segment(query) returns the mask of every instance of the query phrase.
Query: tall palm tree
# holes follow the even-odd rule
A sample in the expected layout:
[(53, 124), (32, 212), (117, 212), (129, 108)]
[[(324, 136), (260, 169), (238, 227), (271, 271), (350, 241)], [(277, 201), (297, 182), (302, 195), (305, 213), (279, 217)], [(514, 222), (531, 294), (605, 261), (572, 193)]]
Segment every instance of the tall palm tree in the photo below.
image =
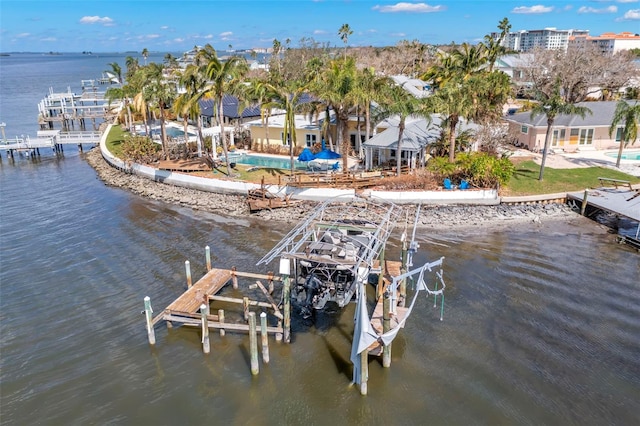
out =
[(178, 95), (173, 105), (174, 112), (183, 117), (183, 121), (185, 137), (186, 142), (188, 139), (188, 118), (196, 119), (198, 132), (197, 139), (197, 153), (200, 158), (202, 155), (202, 139), (203, 141), (200, 108), (200, 100), (204, 94), (204, 90), (207, 82), (201, 68), (191, 63), (180, 76), (179, 81), (180, 85), (184, 88), (184, 92)]
[(542, 182), (546, 160), (548, 154), (551, 138), (551, 130), (556, 117), (559, 115), (577, 115), (584, 119), (587, 113), (592, 114), (591, 110), (587, 107), (579, 106), (564, 100), (560, 92), (560, 82), (556, 82), (555, 88), (550, 96), (538, 91), (539, 102), (531, 109), (531, 119), (538, 115), (545, 115), (547, 119), (547, 128), (545, 136), (543, 155), (540, 168), (539, 179)]
[(616, 163), (616, 167), (619, 168), (623, 150), (629, 143), (633, 146), (638, 137), (638, 130), (640, 119), (640, 105), (637, 101), (632, 105), (625, 100), (621, 100), (617, 104), (609, 131), (609, 135), (612, 136), (617, 131), (619, 124), (624, 123), (624, 126), (621, 131), (620, 144)]
[(198, 52), (197, 56), (202, 60), (206, 61), (206, 76), (209, 81), (204, 90), (206, 96), (213, 100), (214, 108), (217, 112), (218, 120), (220, 127), (220, 135), (227, 166), (227, 175), (231, 176), (231, 168), (228, 153), (229, 149), (227, 140), (224, 131), (224, 120), (223, 101), (225, 94), (234, 94), (244, 84), (243, 79), (248, 71), (248, 66), (245, 59), (239, 56), (232, 56), (225, 61), (221, 61), (213, 47), (209, 43)]
[(143, 48), (143, 49), (141, 53), (144, 59), (144, 64), (146, 67), (147, 63), (147, 59), (149, 55), (149, 52), (147, 48)]
[(496, 39), (487, 34), (484, 38), (484, 43), (486, 50), (486, 55), (488, 66), (488, 70), (489, 72), (493, 71), (495, 64), (499, 57), (505, 54), (507, 50), (502, 44), (505, 38), (508, 34), (511, 28), (508, 18), (505, 17), (499, 22), (498, 27), (501, 31), (497, 39)]
[(348, 41), (348, 37), (353, 34), (353, 32), (348, 24), (343, 24), (338, 31), (338, 34), (345, 45), (344, 50), (344, 57), (346, 58), (347, 49)]
[(266, 80), (252, 79), (248, 87), (246, 87), (245, 96), (242, 97), (239, 107), (244, 109), (250, 105), (256, 105), (260, 107), (261, 123), (265, 131), (265, 137), (267, 145), (269, 145), (269, 119), (271, 111), (273, 107), (273, 101), (276, 95), (276, 94), (271, 91), (271, 88)]
[(399, 118), (398, 131), (398, 136), (396, 152), (396, 172), (399, 177), (401, 175), (402, 143), (406, 120), (409, 116), (420, 116), (424, 117), (430, 122), (429, 110), (426, 103), (422, 100), (415, 97), (407, 91), (401, 86), (396, 85), (392, 80), (387, 80), (387, 86), (381, 92), (380, 103), (383, 112), (375, 118), (380, 119), (385, 117), (396, 116)]
[[(365, 140), (369, 140), (371, 131), (371, 103), (378, 98), (382, 89), (392, 83), (385, 77), (378, 77), (373, 68), (365, 68), (358, 71), (356, 75), (356, 86), (354, 92), (354, 99), (359, 108), (364, 109), (365, 121)], [(360, 143), (360, 127), (358, 124), (358, 136), (360, 151), (360, 156), (362, 159), (362, 143)], [(360, 113), (357, 118), (360, 119)]]
[(125, 64), (126, 68), (125, 79), (128, 81), (132, 78), (135, 73), (140, 67), (138, 59), (131, 56), (127, 56), (125, 59)]
[(328, 67), (323, 73), (318, 80), (310, 84), (311, 91), (315, 94), (317, 98), (324, 100), (327, 104), (335, 113), (337, 129), (337, 145), (340, 146), (340, 153), (342, 154), (343, 166), (344, 171), (348, 170), (348, 157), (350, 149), (350, 145), (348, 123), (350, 111), (355, 105), (356, 73), (356, 65), (354, 57), (348, 57), (345, 59), (337, 59), (330, 62)]
[(166, 80), (163, 74), (164, 65), (153, 62), (144, 67), (146, 82), (141, 93), (141, 97), (147, 105), (155, 108), (159, 111), (160, 115), (161, 136), (164, 158), (169, 159), (169, 150), (165, 122), (166, 112), (170, 107), (176, 96), (176, 88), (175, 83)]

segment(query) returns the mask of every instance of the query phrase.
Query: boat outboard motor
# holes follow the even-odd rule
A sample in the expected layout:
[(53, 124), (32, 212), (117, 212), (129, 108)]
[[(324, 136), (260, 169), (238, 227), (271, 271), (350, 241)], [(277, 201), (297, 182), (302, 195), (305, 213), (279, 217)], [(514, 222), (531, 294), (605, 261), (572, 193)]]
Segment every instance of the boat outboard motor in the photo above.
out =
[(322, 285), (322, 281), (313, 274), (310, 274), (305, 281), (304, 286), (306, 293), (306, 299), (303, 305), (302, 310), (303, 316), (307, 317), (311, 316), (311, 308), (313, 307), (314, 299), (320, 292)]

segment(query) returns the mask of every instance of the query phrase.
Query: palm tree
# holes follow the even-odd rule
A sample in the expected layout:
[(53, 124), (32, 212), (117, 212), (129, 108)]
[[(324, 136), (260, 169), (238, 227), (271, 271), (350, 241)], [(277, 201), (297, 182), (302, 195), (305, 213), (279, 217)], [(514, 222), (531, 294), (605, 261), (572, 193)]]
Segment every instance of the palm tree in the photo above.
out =
[(176, 87), (174, 83), (166, 80), (163, 74), (164, 65), (153, 62), (143, 68), (146, 79), (146, 81), (141, 93), (141, 100), (145, 102), (148, 108), (150, 106), (157, 108), (160, 114), (161, 136), (161, 140), (165, 159), (169, 159), (169, 150), (165, 125), (165, 113), (175, 99), (176, 95)]
[(127, 56), (125, 59), (126, 72), (125, 77), (127, 81), (129, 81), (140, 67), (138, 59), (131, 56)]
[(633, 145), (637, 139), (638, 135), (638, 130), (640, 119), (640, 105), (637, 101), (632, 105), (625, 100), (621, 100), (617, 104), (609, 131), (609, 135), (612, 136), (615, 131), (616, 133), (620, 123), (624, 123), (624, 127), (621, 128), (620, 143), (618, 154), (616, 162), (616, 167), (619, 168), (623, 150), (629, 143)]
[(147, 63), (147, 59), (149, 55), (149, 50), (148, 52), (147, 48), (143, 48), (142, 52), (141, 53), (144, 59), (144, 64), (146, 67)]
[(345, 59), (337, 59), (330, 62), (328, 67), (323, 73), (318, 80), (310, 84), (311, 91), (320, 99), (326, 102), (328, 106), (334, 110), (336, 116), (337, 134), (337, 145), (340, 146), (340, 152), (342, 155), (344, 172), (348, 169), (348, 157), (350, 149), (349, 131), (348, 126), (349, 114), (351, 110), (355, 105), (356, 75), (356, 66), (355, 59), (350, 56)]
[(187, 129), (189, 117), (196, 119), (198, 132), (197, 139), (197, 153), (200, 158), (202, 155), (202, 139), (203, 141), (200, 108), (200, 100), (204, 94), (204, 90), (207, 82), (201, 68), (191, 63), (180, 76), (179, 81), (180, 85), (184, 88), (184, 92), (178, 95), (173, 106), (174, 111), (183, 117), (185, 140), (188, 141)]
[(258, 79), (253, 79), (247, 88), (241, 102), (240, 108), (244, 108), (250, 105), (259, 105), (261, 117), (261, 122), (265, 132), (266, 143), (269, 145), (269, 119), (274, 99), (276, 95), (272, 91), (266, 81)]
[(114, 74), (118, 81), (118, 85), (123, 83), (121, 66), (116, 62), (113, 62), (108, 64), (111, 68), (110, 70), (106, 71), (107, 72)]
[(495, 39), (489, 35), (484, 36), (484, 43), (486, 50), (486, 54), (489, 72), (493, 71), (495, 63), (500, 56), (506, 53), (507, 49), (502, 44), (505, 38), (508, 34), (511, 28), (508, 18), (505, 17), (499, 22), (498, 27), (501, 31), (497, 39)]
[(382, 113), (375, 118), (379, 119), (392, 116), (398, 116), (399, 120), (398, 129), (398, 136), (396, 152), (396, 170), (397, 176), (401, 176), (402, 145), (403, 135), (405, 128), (406, 119), (411, 116), (416, 115), (424, 117), (430, 122), (430, 117), (426, 103), (422, 100), (415, 97), (407, 91), (401, 86), (396, 85), (393, 81), (387, 79), (387, 86), (381, 93), (382, 95), (380, 99)]
[(219, 58), (214, 48), (209, 43), (205, 47), (198, 51), (199, 60), (206, 62), (206, 76), (209, 81), (204, 90), (206, 97), (212, 98), (214, 106), (214, 110), (217, 110), (217, 117), (220, 128), (220, 135), (227, 166), (227, 174), (231, 177), (231, 168), (228, 153), (228, 143), (224, 131), (224, 120), (223, 101), (225, 94), (233, 94), (244, 84), (242, 79), (248, 71), (248, 66), (245, 59), (239, 56), (232, 56), (223, 62)]
[[(383, 88), (390, 83), (386, 77), (377, 77), (373, 68), (365, 68), (357, 72), (356, 79), (356, 86), (354, 92), (354, 98), (359, 108), (364, 109), (365, 121), (365, 140), (370, 140), (371, 124), (371, 103), (378, 98)], [(358, 124), (358, 140), (360, 141), (360, 127)], [(362, 144), (359, 143), (360, 149), (360, 157), (362, 157)], [(358, 114), (358, 121), (360, 118), (360, 114)]]
[(545, 115), (547, 119), (547, 128), (546, 132), (542, 159), (540, 168), (539, 179), (541, 182), (543, 179), (544, 169), (551, 139), (550, 135), (555, 118), (559, 115), (577, 115), (584, 119), (587, 113), (592, 114), (591, 110), (587, 107), (579, 106), (564, 100), (560, 92), (560, 83), (556, 82), (555, 88), (550, 96), (546, 95), (541, 92), (538, 92), (539, 103), (534, 106), (531, 111), (531, 116), (532, 120), (536, 115)]
[(353, 34), (353, 32), (348, 24), (343, 24), (338, 31), (338, 34), (345, 45), (344, 52), (344, 57), (346, 58), (347, 47), (348, 41), (348, 37)]

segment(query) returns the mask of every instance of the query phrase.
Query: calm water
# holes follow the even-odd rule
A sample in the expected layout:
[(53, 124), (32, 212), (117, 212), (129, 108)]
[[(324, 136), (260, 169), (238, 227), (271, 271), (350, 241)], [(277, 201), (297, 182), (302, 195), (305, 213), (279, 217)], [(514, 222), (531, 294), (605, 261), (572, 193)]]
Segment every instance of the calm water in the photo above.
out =
[[(370, 362), (369, 396), (363, 397), (351, 386), (350, 341), (354, 308), (320, 315), (315, 324), (294, 321), (292, 345), (271, 343), (271, 363), (252, 379), (247, 358), (248, 339), (243, 335), (212, 336), (212, 354), (202, 354), (198, 330), (156, 328), (157, 346), (147, 345), (142, 298), (148, 294), (157, 313), (184, 290), (184, 260), (191, 260), (193, 276), (199, 277), (204, 269), (204, 245), (211, 245), (213, 264), (248, 270), (289, 228), (253, 220), (231, 219), (154, 202), (102, 184), (80, 154), (70, 147), (60, 159), (47, 152), (37, 163), (21, 158), (9, 163), (4, 154), (0, 166), (0, 423), (8, 425), (39, 424), (238, 424), (427, 424), (632, 425), (640, 419), (640, 255), (615, 241), (603, 227), (585, 219), (576, 224), (532, 225), (502, 232), (479, 231), (471, 235), (448, 230), (419, 233), (422, 248), (415, 263), (445, 256), (446, 302), (444, 322), (440, 322), (432, 301), (423, 299), (393, 347), (392, 368), (384, 370), (377, 359)], [(54, 81), (71, 84), (97, 75), (106, 68), (99, 58), (34, 57), (23, 59), (1, 57), (0, 121), (7, 122), (7, 134), (36, 134), (36, 103)], [(391, 256), (398, 256), (398, 247), (391, 247)]]

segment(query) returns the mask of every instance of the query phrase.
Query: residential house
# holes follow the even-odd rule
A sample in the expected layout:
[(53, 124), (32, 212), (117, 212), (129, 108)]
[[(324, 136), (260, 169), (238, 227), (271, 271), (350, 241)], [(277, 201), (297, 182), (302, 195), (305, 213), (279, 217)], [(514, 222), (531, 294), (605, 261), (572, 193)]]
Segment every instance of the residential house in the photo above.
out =
[[(406, 119), (400, 148), (401, 164), (407, 165), (412, 169), (417, 167), (424, 166), (429, 157), (429, 146), (437, 141), (441, 133), (442, 117), (435, 113), (430, 120), (424, 118), (410, 117)], [(365, 168), (370, 169), (378, 167), (395, 166), (397, 162), (398, 149), (399, 123), (399, 118), (392, 118), (386, 120), (376, 128), (377, 134), (363, 144), (365, 153)], [(468, 130), (477, 131), (479, 125), (461, 120), (456, 131), (460, 132)]]
[[(617, 102), (613, 101), (603, 102), (583, 102), (575, 105), (587, 107), (592, 113), (587, 113), (583, 119), (577, 115), (556, 115), (551, 131), (551, 148), (572, 152), (584, 149), (613, 149), (619, 146), (622, 124), (610, 137), (609, 132)], [(547, 117), (543, 113), (532, 117), (530, 112), (520, 112), (502, 118), (509, 124), (509, 134), (514, 135), (514, 144), (534, 151), (543, 150), (547, 128)]]

